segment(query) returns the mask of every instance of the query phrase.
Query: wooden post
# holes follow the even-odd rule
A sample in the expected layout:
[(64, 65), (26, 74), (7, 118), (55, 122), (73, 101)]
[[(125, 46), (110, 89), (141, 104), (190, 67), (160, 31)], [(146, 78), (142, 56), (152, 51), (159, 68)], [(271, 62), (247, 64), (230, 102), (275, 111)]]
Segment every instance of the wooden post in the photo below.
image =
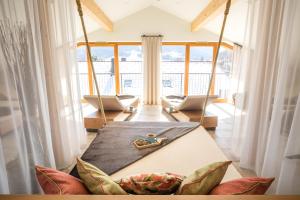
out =
[[(213, 67), (213, 63), (214, 63), (216, 62), (217, 64), (217, 57), (216, 59), (217, 53), (217, 45), (216, 43), (213, 47), (213, 54), (212, 69)], [(211, 77), (212, 75), (212, 81), (210, 91), (210, 95), (214, 95), (215, 91), (215, 74), (214, 77), (212, 73)], [(213, 74), (213, 69), (212, 72)]]
[[(93, 81), (92, 70), (91, 61), (88, 59), (87, 60), (88, 74), (89, 91), (89, 94), (92, 95), (94, 94), (93, 89)], [(86, 51), (86, 54), (89, 54), (88, 53), (87, 49)], [(88, 58), (88, 55), (87, 55), (87, 59)]]
[(184, 78), (185, 76), (184, 81), (184, 95), (186, 96), (188, 95), (188, 91), (189, 77), (189, 72), (190, 56), (190, 44), (188, 44), (186, 45), (185, 56), (185, 71)]
[(120, 93), (120, 79), (119, 64), (118, 46), (116, 43), (114, 46), (114, 66), (115, 76), (115, 80), (116, 94), (119, 95)]

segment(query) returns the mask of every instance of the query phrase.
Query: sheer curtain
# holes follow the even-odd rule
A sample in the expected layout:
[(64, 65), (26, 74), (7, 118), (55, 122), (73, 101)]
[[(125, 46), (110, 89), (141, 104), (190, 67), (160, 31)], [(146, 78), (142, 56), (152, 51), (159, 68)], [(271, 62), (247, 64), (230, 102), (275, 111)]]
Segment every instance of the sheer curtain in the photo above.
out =
[(243, 69), (243, 74), (240, 79), (242, 83), (239, 90), (242, 100), (236, 110), (233, 136), (232, 151), (236, 156), (240, 158), (240, 166), (246, 168), (253, 169), (259, 176), (274, 177), (276, 178), (268, 193), (279, 194), (299, 194), (300, 182), (298, 177), (300, 176), (300, 150), (299, 146), (300, 136), (298, 127), (300, 122), (300, 102), (298, 97), (300, 92), (300, 58), (297, 54), (300, 50), (300, 25), (298, 21), (300, 17), (300, 2), (296, 0), (283, 0), (257, 1), (253, 0), (249, 2), (249, 11), (247, 35), (243, 47), (243, 60), (241, 66)]
[(142, 37), (142, 42), (144, 61), (144, 104), (156, 105), (159, 104), (160, 100), (161, 74), (160, 71), (161, 42), (162, 38), (161, 36), (144, 36), (146, 37)]
[(238, 97), (238, 93), (239, 83), (241, 72), (241, 68), (242, 52), (242, 46), (237, 44), (234, 44), (233, 47), (233, 59), (231, 72), (230, 83), (230, 96), (233, 97), (233, 100), (239, 100)]
[(63, 168), (72, 164), (81, 150), (80, 148), (85, 142), (85, 132), (82, 126), (82, 114), (80, 102), (80, 93), (78, 83), (78, 75), (75, 56), (76, 45), (75, 40), (75, 1), (63, 0), (42, 1), (38, 0), (21, 0), (17, 1), (3, 0), (0, 3), (0, 40), (1, 44), (0, 51), (0, 151), (0, 193), (36, 193), (40, 192), (35, 176), (34, 165), (40, 165), (50, 167)]
[(54, 0), (50, 1), (42, 1), (38, 2), (40, 14), (42, 18), (41, 29), (43, 48), (43, 56), (45, 63), (46, 84), (48, 96), (53, 145), (56, 164), (59, 169), (67, 167), (75, 161), (74, 156), (80, 155), (82, 146), (86, 141), (86, 133), (82, 124), (82, 113), (80, 100), (79, 81), (78, 70), (76, 60), (76, 31), (75, 23), (76, 11), (75, 1), (63, 0)]
[(41, 42), (41, 38), (38, 32), (40, 26), (34, 22), (39, 20), (38, 16), (34, 15), (37, 11), (33, 1), (17, 1), (5, 0), (0, 2), (0, 40), (1, 44), (0, 51), (0, 151), (0, 193), (39, 193), (39, 188), (35, 179), (34, 165), (37, 164), (50, 167), (55, 167), (51, 136), (51, 131), (49, 122), (47, 94), (45, 84), (45, 78), (43, 68), (43, 61), (40, 56)]

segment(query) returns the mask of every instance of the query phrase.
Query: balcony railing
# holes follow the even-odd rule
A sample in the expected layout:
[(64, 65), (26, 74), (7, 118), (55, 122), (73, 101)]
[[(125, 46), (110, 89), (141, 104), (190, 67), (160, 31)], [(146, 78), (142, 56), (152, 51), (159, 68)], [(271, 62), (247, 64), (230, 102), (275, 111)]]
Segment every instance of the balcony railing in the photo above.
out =
[(142, 96), (143, 94), (143, 73), (120, 73), (120, 82), (121, 94), (129, 94), (133, 95)]
[(162, 83), (161, 92), (163, 96), (170, 95), (183, 95), (184, 93), (184, 73), (162, 73)]
[[(100, 93), (103, 95), (115, 95), (115, 86), (114, 75), (113, 75), (110, 73), (96, 73), (96, 75), (100, 90)], [(87, 95), (91, 92), (89, 92), (89, 87), (88, 83), (89, 83), (88, 73), (81, 73), (79, 74), (79, 78), (81, 93), (83, 95)], [(96, 90), (95, 85), (93, 89), (94, 94), (96, 94)]]
[[(129, 94), (141, 96), (143, 91), (143, 74), (141, 73), (120, 73), (120, 78), (121, 94)], [(96, 73), (97, 80), (99, 85), (101, 94), (104, 95), (115, 95), (115, 75), (111, 73)], [(88, 73), (80, 73), (80, 83), (81, 95), (85, 95), (89, 94), (88, 79)], [(96, 94), (96, 90), (94, 85), (94, 94)]]
[[(203, 95), (207, 94), (207, 92), (211, 75), (211, 73), (190, 73), (189, 76), (189, 94), (192, 95)], [(228, 74), (224, 73), (216, 73), (215, 76), (214, 91), (214, 95), (218, 95), (220, 99), (221, 98), (226, 98), (229, 93), (230, 85), (230, 78)]]
[[(184, 73), (162, 73), (162, 86), (161, 90), (163, 95), (184, 95)], [(135, 95), (142, 96), (143, 90), (143, 73), (120, 73), (121, 94), (130, 94)], [(210, 73), (189, 73), (189, 95), (205, 95), (209, 84), (209, 80), (211, 75)], [(95, 73), (100, 87), (100, 91), (102, 95), (115, 95), (115, 78), (113, 74), (109, 73)], [(216, 73), (215, 79), (215, 83), (214, 94), (219, 96), (221, 98), (227, 97), (229, 91), (230, 85), (230, 80), (228, 75), (224, 73)], [(88, 79), (88, 73), (80, 73), (80, 83), (81, 93), (84, 95), (89, 94)], [(94, 87), (94, 94), (96, 94), (96, 91)]]
[[(184, 93), (184, 73), (163, 73), (162, 76), (162, 95), (183, 95)], [(189, 81), (188, 94), (191, 95), (206, 95), (209, 84), (211, 73), (189, 73)], [(227, 74), (223, 73), (216, 73), (215, 76), (215, 81), (214, 94), (220, 96), (218, 97), (223, 98), (227, 97), (228, 91), (229, 93), (230, 83), (229, 77)]]

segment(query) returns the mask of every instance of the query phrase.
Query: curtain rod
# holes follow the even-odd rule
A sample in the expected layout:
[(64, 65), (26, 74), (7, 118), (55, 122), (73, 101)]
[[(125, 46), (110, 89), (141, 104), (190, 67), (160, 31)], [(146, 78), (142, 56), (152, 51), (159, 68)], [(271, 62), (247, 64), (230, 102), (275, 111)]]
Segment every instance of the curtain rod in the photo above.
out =
[(163, 35), (158, 34), (160, 35), (145, 35), (145, 34), (140, 37), (163, 37)]
[(232, 43), (242, 48), (243, 46), (241, 44), (237, 43)]

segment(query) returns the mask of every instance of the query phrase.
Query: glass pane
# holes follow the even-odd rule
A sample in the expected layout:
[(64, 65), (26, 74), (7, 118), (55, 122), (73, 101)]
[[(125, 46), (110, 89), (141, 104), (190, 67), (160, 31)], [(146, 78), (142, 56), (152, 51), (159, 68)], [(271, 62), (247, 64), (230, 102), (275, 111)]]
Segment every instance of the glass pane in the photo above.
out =
[(230, 89), (230, 81), (232, 69), (233, 55), (233, 54), (232, 50), (224, 47), (221, 47), (219, 53), (217, 64), (215, 82), (215, 86), (214, 93), (220, 97), (218, 98), (228, 98), (229, 93)]
[(84, 95), (89, 95), (88, 75), (88, 67), (87, 63), (86, 48), (85, 46), (81, 46), (77, 48), (77, 60), (78, 66), (79, 78), (80, 90), (82, 98), (83, 98)]
[(119, 46), (119, 60), (120, 78), (120, 82), (121, 86), (120, 91), (121, 94), (127, 94), (139, 96), (142, 96), (143, 88), (143, 74), (142, 55), (142, 51), (141, 46), (125, 46), (121, 45), (123, 46)]
[[(116, 94), (115, 89), (115, 80), (114, 59), (114, 51), (113, 47), (109, 46), (110, 47), (92, 47), (91, 50), (92, 58), (94, 65), (95, 70), (97, 79), (99, 86), (101, 95), (114, 95)], [(96, 94), (96, 89), (94, 83), (94, 94)]]
[(190, 48), (190, 55), (189, 76), (189, 85), (188, 89), (189, 91), (189, 95), (203, 95), (207, 93), (210, 77), (212, 68), (213, 52), (213, 47), (194, 46)]
[(178, 46), (172, 45), (168, 45), (166, 46), (162, 46), (161, 73), (162, 71), (162, 94), (163, 96), (172, 95), (184, 95), (184, 82), (185, 60), (185, 46), (182, 45)]

